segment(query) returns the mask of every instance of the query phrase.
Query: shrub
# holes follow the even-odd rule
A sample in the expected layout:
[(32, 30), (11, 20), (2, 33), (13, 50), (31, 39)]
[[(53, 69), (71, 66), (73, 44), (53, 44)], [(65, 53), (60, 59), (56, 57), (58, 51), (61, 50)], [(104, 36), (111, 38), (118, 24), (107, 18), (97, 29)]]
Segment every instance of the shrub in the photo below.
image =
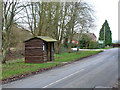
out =
[(87, 47), (83, 47), (82, 49), (89, 49)]
[(81, 48), (86, 47), (87, 48), (89, 44), (92, 39), (89, 35), (85, 34), (83, 34), (79, 41), (79, 47)]
[(19, 58), (23, 58), (24, 56), (24, 49), (18, 48), (9, 48), (11, 49), (7, 51), (7, 53), (6, 57), (7, 61), (10, 60), (14, 60)]
[(88, 48), (91, 49), (95, 49), (99, 48), (99, 46), (98, 42), (92, 41), (90, 41), (89, 46)]
[(68, 48), (67, 48), (63, 46), (60, 48), (60, 53), (67, 53), (68, 52)]

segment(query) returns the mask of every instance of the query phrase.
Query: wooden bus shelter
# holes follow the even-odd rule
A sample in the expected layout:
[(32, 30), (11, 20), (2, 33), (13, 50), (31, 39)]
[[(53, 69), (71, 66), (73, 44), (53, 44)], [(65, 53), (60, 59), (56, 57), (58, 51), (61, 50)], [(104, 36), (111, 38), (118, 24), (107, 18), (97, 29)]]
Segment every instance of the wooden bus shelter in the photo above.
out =
[(53, 61), (54, 59), (54, 42), (58, 41), (54, 39), (47, 36), (38, 36), (36, 37), (35, 37), (25, 41), (25, 63), (42, 63), (48, 61)]

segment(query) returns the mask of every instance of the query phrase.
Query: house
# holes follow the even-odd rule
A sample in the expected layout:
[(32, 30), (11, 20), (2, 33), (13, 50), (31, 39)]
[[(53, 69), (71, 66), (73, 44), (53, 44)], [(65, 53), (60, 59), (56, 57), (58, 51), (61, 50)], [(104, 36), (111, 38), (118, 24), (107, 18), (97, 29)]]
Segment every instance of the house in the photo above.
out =
[(97, 38), (95, 34), (93, 33), (76, 33), (73, 38), (75, 40), (79, 41), (82, 35), (86, 35), (91, 37), (90, 38), (93, 40), (91, 41), (97, 41)]
[(47, 36), (36, 36), (38, 37), (31, 38), (25, 41), (25, 63), (42, 63), (48, 61), (53, 61), (54, 59), (54, 42), (58, 41), (54, 39)]
[[(79, 42), (76, 40), (72, 40), (73, 45), (74, 44), (78, 44)], [(70, 39), (68, 39), (68, 43), (70, 43)]]
[(90, 38), (91, 36), (92, 41), (97, 41), (97, 38), (95, 34), (93, 33), (89, 33)]

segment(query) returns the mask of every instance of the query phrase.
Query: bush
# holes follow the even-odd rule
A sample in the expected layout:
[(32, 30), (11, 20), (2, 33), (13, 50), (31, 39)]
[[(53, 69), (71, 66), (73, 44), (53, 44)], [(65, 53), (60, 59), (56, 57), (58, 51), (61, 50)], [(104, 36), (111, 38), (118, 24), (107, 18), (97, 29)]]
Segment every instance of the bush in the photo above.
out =
[(92, 41), (90, 41), (89, 46), (88, 48), (91, 49), (95, 49), (99, 48), (99, 46), (98, 42)]
[(86, 47), (87, 48), (89, 44), (92, 39), (89, 35), (85, 34), (83, 34), (79, 41), (79, 47), (81, 48)]
[(24, 58), (24, 49), (13, 48), (9, 48), (11, 49), (7, 51), (7, 53), (6, 57), (7, 61), (12, 60), (14, 60), (20, 58)]
[(89, 49), (86, 47), (82, 47), (82, 49)]
[(79, 44), (80, 48), (82, 48), (86, 46), (86, 41), (84, 40), (79, 40)]
[(63, 46), (60, 48), (60, 53), (67, 53), (68, 52), (68, 48), (67, 48)]
[(76, 48), (78, 45), (74, 43), (72, 43), (72, 48)]

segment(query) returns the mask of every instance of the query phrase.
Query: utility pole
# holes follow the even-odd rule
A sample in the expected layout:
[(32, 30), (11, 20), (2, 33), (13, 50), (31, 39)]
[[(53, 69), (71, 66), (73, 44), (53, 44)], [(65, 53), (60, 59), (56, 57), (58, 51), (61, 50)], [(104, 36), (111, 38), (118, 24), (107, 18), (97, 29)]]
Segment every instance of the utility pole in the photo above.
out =
[(104, 27), (104, 46), (105, 44), (105, 25)]
[(105, 25), (104, 27), (104, 43), (105, 41)]

